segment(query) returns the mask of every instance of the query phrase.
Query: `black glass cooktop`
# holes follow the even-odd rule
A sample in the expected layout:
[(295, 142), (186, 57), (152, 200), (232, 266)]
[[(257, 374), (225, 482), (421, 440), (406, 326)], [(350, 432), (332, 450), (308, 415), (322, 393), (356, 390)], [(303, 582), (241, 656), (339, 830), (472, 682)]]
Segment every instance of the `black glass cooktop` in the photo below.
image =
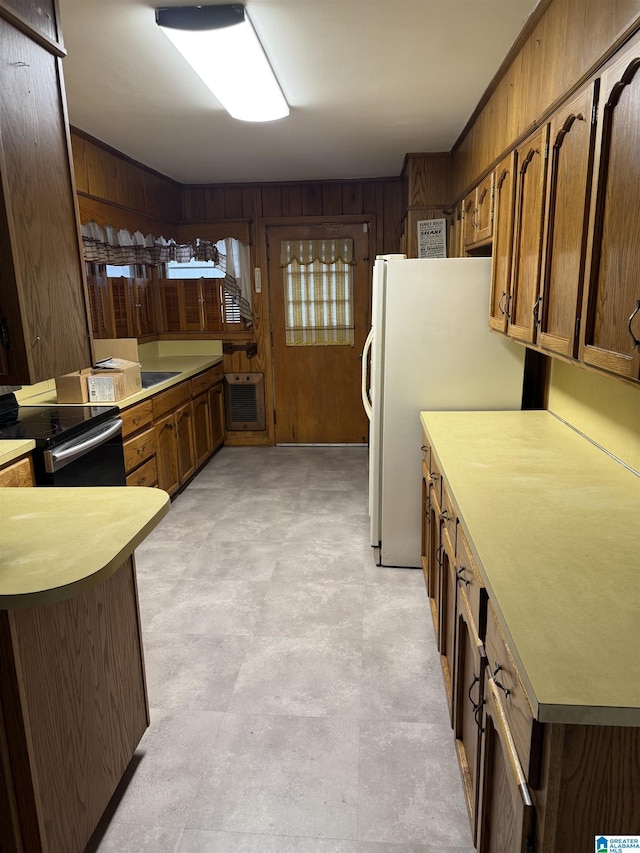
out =
[(14, 401), (3, 398), (0, 401), (0, 439), (35, 439), (37, 447), (51, 447), (80, 435), (88, 429), (119, 414), (118, 408), (113, 406), (20, 406)]

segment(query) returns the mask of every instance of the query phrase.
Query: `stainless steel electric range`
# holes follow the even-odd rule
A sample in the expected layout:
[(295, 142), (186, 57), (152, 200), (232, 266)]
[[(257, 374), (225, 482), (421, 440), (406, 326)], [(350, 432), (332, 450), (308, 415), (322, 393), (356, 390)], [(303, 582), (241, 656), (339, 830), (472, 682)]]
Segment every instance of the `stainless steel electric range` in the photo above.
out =
[(122, 423), (117, 406), (48, 406), (18, 405), (14, 393), (0, 396), (0, 439), (30, 439), (36, 441), (33, 457), (36, 486), (126, 486), (122, 434)]

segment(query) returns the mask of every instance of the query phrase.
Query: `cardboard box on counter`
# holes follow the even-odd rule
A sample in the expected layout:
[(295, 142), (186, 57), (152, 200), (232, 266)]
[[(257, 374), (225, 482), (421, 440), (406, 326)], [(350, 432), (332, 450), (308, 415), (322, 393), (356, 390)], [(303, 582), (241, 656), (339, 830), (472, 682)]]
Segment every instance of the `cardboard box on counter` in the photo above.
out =
[(87, 379), (91, 374), (91, 368), (87, 368), (77, 371), (55, 378), (56, 391), (58, 404), (79, 403), (86, 403), (89, 399), (89, 395)]
[(94, 364), (109, 358), (123, 359), (137, 364), (140, 360), (138, 354), (138, 342), (136, 338), (120, 338), (116, 339), (94, 339), (93, 344), (93, 350)]
[(138, 392), (142, 389), (140, 367), (138, 363), (119, 358), (111, 358), (95, 365), (87, 379), (88, 397), (90, 403), (109, 402), (115, 402)]

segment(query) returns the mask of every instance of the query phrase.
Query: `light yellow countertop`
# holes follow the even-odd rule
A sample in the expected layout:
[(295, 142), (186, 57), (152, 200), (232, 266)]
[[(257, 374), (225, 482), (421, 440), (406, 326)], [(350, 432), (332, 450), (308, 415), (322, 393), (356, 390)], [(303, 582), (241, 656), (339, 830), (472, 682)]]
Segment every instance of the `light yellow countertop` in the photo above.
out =
[(0, 488), (0, 609), (42, 605), (66, 599), (94, 586), (114, 573), (169, 511), (170, 503), (168, 494), (160, 489), (132, 487), (57, 488)]
[(35, 441), (28, 439), (20, 439), (18, 440), (0, 440), (0, 466), (5, 465), (22, 456), (30, 452), (35, 446)]
[[(171, 355), (145, 358), (141, 360), (141, 370), (147, 372), (177, 372), (179, 375), (122, 399), (114, 403), (97, 403), (92, 405), (115, 405), (122, 409), (149, 398), (223, 361), (223, 357), (219, 355)], [(29, 390), (25, 389), (17, 395), (21, 405), (57, 405), (57, 398), (55, 384), (52, 380), (43, 387), (33, 386), (37, 393), (32, 396), (28, 396)], [(90, 405), (85, 403), (80, 405)]]
[(544, 722), (640, 726), (640, 478), (548, 412), (521, 412), (422, 412), (421, 418), (470, 542), (499, 620), (513, 654), (535, 716)]

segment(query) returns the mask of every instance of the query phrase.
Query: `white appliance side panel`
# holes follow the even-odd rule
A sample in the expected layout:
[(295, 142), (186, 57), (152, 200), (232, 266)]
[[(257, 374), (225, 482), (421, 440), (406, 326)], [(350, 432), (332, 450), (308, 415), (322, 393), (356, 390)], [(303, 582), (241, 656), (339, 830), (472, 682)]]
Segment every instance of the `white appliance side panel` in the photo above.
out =
[(372, 319), (373, 337), (370, 354), (370, 382), (372, 413), (369, 434), (369, 495), (370, 543), (373, 548), (380, 544), (381, 532), (380, 520), (381, 512), (381, 461), (383, 396), (382, 377), (382, 367), (384, 348), (384, 337), (382, 331), (384, 327), (384, 287), (386, 272), (386, 263), (380, 259), (376, 259), (373, 269), (372, 280)]
[(381, 564), (391, 566), (421, 567), (421, 430), (419, 412), (426, 410), (516, 410), (521, 408), (524, 356), (524, 348), (490, 333), (488, 326), (490, 259), (405, 260), (388, 262), (386, 287), (381, 482)]

